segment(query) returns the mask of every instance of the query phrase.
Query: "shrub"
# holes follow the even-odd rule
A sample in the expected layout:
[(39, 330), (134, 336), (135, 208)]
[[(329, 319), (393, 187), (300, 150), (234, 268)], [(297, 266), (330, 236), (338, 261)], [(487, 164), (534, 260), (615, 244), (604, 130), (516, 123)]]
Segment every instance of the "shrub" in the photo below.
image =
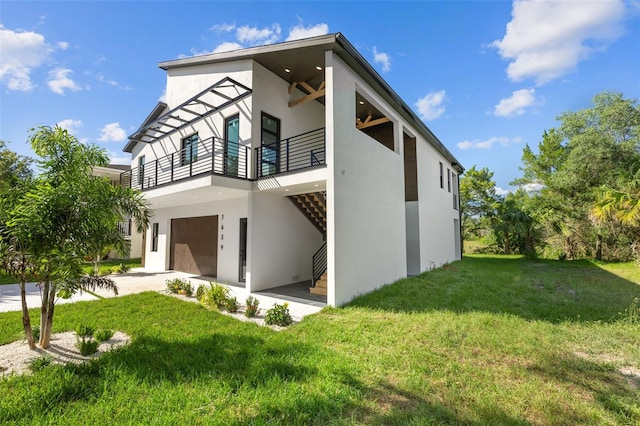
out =
[(81, 337), (83, 338), (78, 338), (75, 346), (79, 351), (81, 355), (86, 356), (90, 355), (96, 352), (99, 346), (100, 342), (90, 337), (89, 338)]
[(204, 284), (200, 284), (197, 288), (196, 293), (196, 299), (200, 302), (202, 302), (206, 291), (206, 287)]
[(236, 313), (238, 309), (238, 302), (236, 297), (229, 297), (226, 302), (226, 306), (225, 306), (228, 312), (232, 313)]
[(94, 337), (97, 341), (102, 342), (109, 340), (114, 334), (115, 333), (113, 330), (107, 329), (99, 329), (95, 331), (94, 336)]
[(248, 296), (246, 299), (245, 304), (246, 302), (245, 315), (247, 317), (254, 317), (258, 315), (260, 311), (259, 307), (258, 309), (259, 304), (259, 300), (256, 298), (252, 296)]
[(76, 326), (75, 331), (77, 336), (85, 337), (89, 337), (93, 336), (94, 332), (94, 327), (91, 326), (83, 323), (80, 323), (80, 324)]
[(116, 265), (112, 267), (109, 269), (110, 273), (114, 273), (121, 274), (128, 272), (130, 270), (130, 266), (126, 264), (122, 263), (118, 264), (120, 265)]
[(189, 298), (193, 293), (193, 287), (190, 282), (180, 278), (176, 278), (171, 280), (166, 280), (167, 292), (174, 294), (180, 294), (187, 295)]
[(629, 308), (624, 310), (622, 321), (631, 324), (640, 324), (640, 299), (636, 297), (632, 301)]
[(48, 355), (42, 355), (44, 356), (37, 357), (30, 360), (28, 364), (28, 368), (33, 372), (41, 371), (42, 370), (53, 362), (53, 358)]
[(186, 297), (191, 297), (193, 294), (193, 286), (188, 282), (186, 282), (178, 292), (180, 294), (188, 296)]
[(229, 298), (229, 291), (228, 287), (216, 282), (210, 282), (209, 287), (206, 291), (203, 297), (202, 303), (207, 306), (211, 307), (215, 307), (218, 309), (222, 309), (227, 306), (227, 302)]
[(288, 303), (281, 304), (274, 304), (274, 306), (266, 312), (265, 323), (268, 325), (276, 325), (285, 327), (289, 325), (293, 322), (288, 307)]

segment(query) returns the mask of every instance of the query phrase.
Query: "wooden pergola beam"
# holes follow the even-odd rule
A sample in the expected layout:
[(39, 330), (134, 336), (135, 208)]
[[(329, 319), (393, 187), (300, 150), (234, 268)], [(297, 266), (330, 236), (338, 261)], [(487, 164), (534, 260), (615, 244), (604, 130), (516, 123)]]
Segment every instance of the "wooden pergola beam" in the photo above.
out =
[(371, 120), (371, 116), (370, 116), (363, 122), (357, 118), (356, 123), (356, 128), (360, 130), (366, 128), (371, 127), (385, 123), (390, 121), (390, 119), (386, 117), (383, 117), (375, 120)]
[(300, 86), (308, 92), (309, 94), (306, 95), (294, 100), (292, 100), (287, 104), (290, 108), (298, 105), (321, 97), (325, 95), (325, 83), (324, 81), (319, 85), (318, 89), (315, 89), (306, 82), (293, 82), (290, 84), (288, 92), (291, 94), (297, 86)]

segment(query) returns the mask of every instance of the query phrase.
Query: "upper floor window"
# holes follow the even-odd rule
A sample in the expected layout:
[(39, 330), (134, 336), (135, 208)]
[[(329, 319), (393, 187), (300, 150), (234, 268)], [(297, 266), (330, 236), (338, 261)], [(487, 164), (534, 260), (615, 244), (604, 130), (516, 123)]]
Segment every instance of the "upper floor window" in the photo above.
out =
[(198, 147), (198, 143), (199, 139), (197, 133), (182, 139), (181, 147), (181, 165), (186, 165), (197, 161)]
[(443, 163), (441, 162), (439, 162), (439, 170), (440, 176), (439, 174), (440, 184), (440, 188), (444, 189), (444, 184), (443, 167)]
[(447, 168), (447, 182), (448, 192), (451, 192), (452, 188), (451, 187), (451, 172), (449, 168)]

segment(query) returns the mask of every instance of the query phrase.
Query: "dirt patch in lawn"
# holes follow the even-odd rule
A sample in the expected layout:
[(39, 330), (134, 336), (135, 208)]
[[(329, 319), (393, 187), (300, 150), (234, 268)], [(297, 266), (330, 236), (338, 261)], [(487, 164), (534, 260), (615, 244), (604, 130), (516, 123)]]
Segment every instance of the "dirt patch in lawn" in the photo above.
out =
[(34, 350), (30, 350), (25, 340), (15, 342), (0, 346), (0, 375), (21, 374), (30, 372), (29, 368), (29, 364), (33, 359), (44, 356), (50, 357), (53, 364), (65, 364), (71, 362), (79, 363), (99, 357), (106, 352), (127, 345), (131, 340), (129, 336), (122, 332), (115, 332), (112, 338), (100, 344), (96, 353), (88, 356), (81, 355), (75, 345), (77, 341), (75, 332), (66, 332), (51, 335), (51, 347), (44, 349), (38, 347)]

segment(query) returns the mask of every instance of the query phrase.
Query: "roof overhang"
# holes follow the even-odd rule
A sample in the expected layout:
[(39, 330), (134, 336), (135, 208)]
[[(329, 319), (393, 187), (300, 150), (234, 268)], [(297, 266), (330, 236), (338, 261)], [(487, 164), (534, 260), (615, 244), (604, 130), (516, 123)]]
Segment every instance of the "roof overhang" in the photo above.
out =
[[(161, 137), (167, 136), (193, 124), (197, 121), (240, 101), (252, 93), (251, 89), (228, 77), (226, 77), (169, 111), (161, 115), (157, 113), (159, 105), (154, 111), (138, 130), (129, 137), (130, 141), (125, 148), (124, 152), (130, 152), (136, 143), (149, 143)], [(164, 107), (162, 111), (167, 108), (165, 103)]]
[(324, 70), (325, 52), (331, 50), (346, 63), (404, 117), (409, 123), (413, 123), (417, 131), (449, 161), (456, 164), (460, 170), (464, 170), (457, 159), (453, 155), (413, 111), (341, 33), (336, 33), (304, 39), (231, 51), (161, 62), (158, 67), (167, 71), (172, 69), (191, 66), (236, 61), (244, 59), (250, 59), (254, 60), (289, 83), (305, 81), (315, 88), (324, 77), (324, 73), (318, 72)]

